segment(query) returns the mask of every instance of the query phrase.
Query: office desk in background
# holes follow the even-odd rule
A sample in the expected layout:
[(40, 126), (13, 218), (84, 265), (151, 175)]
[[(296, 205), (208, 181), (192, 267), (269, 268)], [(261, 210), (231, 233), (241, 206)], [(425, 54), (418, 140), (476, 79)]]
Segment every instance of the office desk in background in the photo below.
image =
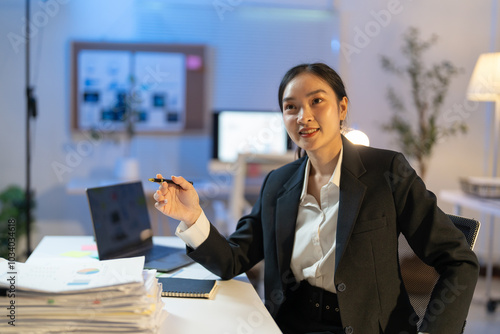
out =
[[(160, 333), (177, 334), (188, 334), (192, 333), (215, 334), (258, 333), (277, 334), (281, 332), (270, 315), (253, 287), (243, 275), (238, 278), (226, 281), (218, 281), (219, 287), (213, 300), (203, 299), (177, 298), (163, 298), (168, 315), (161, 328)], [(97, 261), (97, 253), (93, 236), (45, 236), (26, 262), (33, 262), (40, 260), (57, 262), (64, 258), (76, 261)], [(218, 278), (205, 269), (200, 265), (196, 263), (170, 274), (177, 277), (202, 278)], [(168, 246), (184, 247), (183, 242), (176, 237), (154, 237), (154, 242)]]
[(495, 310), (498, 303), (500, 303), (500, 299), (492, 297), (493, 257), (493, 249), (495, 234), (495, 217), (500, 218), (500, 200), (498, 199), (483, 198), (467, 194), (459, 190), (454, 191), (450, 190), (444, 190), (439, 193), (439, 198), (453, 205), (454, 215), (462, 215), (462, 209), (466, 208), (478, 211), (482, 213), (490, 216), (488, 236), (488, 254), (486, 264), (486, 286), (487, 310), (491, 312)]

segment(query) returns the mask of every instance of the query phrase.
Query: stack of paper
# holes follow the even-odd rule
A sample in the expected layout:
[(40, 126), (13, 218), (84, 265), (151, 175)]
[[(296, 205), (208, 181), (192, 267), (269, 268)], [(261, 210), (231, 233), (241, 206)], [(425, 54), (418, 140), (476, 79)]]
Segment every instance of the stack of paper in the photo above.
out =
[(155, 270), (143, 270), (144, 257), (88, 262), (78, 262), (53, 264), (0, 262), (0, 288), (2, 292), (0, 318), (0, 333), (66, 333), (70, 332), (81, 333), (156, 333), (167, 314), (161, 299), (161, 284), (158, 283)]

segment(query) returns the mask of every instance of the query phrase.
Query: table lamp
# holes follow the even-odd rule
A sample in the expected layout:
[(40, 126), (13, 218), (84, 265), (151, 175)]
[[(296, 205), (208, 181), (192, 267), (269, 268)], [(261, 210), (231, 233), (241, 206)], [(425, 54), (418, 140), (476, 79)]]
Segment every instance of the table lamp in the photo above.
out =
[(485, 53), (480, 55), (478, 59), (471, 77), (467, 91), (467, 99), (474, 101), (486, 101), (495, 102), (494, 138), (493, 149), (494, 148), (492, 170), (492, 178), (482, 178), (483, 185), (497, 188), (500, 181), (496, 179), (497, 173), (498, 155), (500, 136), (500, 52), (498, 53)]
[[(481, 179), (475, 184), (472, 182), (461, 183), (471, 190), (470, 192), (481, 197), (489, 197), (500, 198), (500, 178), (497, 178), (498, 149), (500, 138), (500, 52), (496, 53), (485, 53), (480, 55), (477, 62), (472, 75), (467, 92), (467, 99), (474, 101), (491, 101), (495, 102), (494, 128), (494, 141), (493, 145), (494, 149), (492, 168), (492, 178), (485, 177)], [(496, 305), (499, 301), (491, 298), (491, 290), (493, 270), (493, 260), (494, 228), (495, 216), (490, 214), (489, 246), (486, 274), (486, 294), (488, 299), (487, 306), (488, 311), (494, 312)]]

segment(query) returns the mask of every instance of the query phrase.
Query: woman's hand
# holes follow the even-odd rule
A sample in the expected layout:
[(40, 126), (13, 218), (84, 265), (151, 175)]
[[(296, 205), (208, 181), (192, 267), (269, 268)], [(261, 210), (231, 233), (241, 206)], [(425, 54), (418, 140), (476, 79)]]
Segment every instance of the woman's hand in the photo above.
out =
[[(168, 216), (177, 220), (181, 220), (189, 226), (195, 223), (201, 214), (202, 210), (199, 204), (199, 197), (192, 184), (187, 181), (182, 177), (171, 176), (175, 184), (168, 184), (167, 182), (163, 182), (153, 196), (156, 201), (155, 206), (159, 211)], [(156, 178), (163, 178), (161, 174), (157, 174)]]

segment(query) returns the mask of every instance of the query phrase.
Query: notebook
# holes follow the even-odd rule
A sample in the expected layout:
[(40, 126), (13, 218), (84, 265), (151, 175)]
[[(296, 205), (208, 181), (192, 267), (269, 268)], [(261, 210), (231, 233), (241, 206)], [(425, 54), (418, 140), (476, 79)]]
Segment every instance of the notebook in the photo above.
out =
[(145, 263), (144, 268), (167, 272), (180, 268), (193, 262), (185, 253), (185, 248), (176, 248), (153, 244), (153, 233), (148, 212), (146, 199), (141, 182), (130, 182), (101, 187), (87, 188), (86, 192), (91, 214), (94, 232), (99, 258), (101, 260), (139, 256), (145, 256)]
[(217, 284), (216, 280), (208, 279), (196, 279), (172, 277), (158, 277), (158, 282), (162, 284), (162, 297), (171, 297), (194, 298), (203, 298), (212, 299), (217, 288)]

